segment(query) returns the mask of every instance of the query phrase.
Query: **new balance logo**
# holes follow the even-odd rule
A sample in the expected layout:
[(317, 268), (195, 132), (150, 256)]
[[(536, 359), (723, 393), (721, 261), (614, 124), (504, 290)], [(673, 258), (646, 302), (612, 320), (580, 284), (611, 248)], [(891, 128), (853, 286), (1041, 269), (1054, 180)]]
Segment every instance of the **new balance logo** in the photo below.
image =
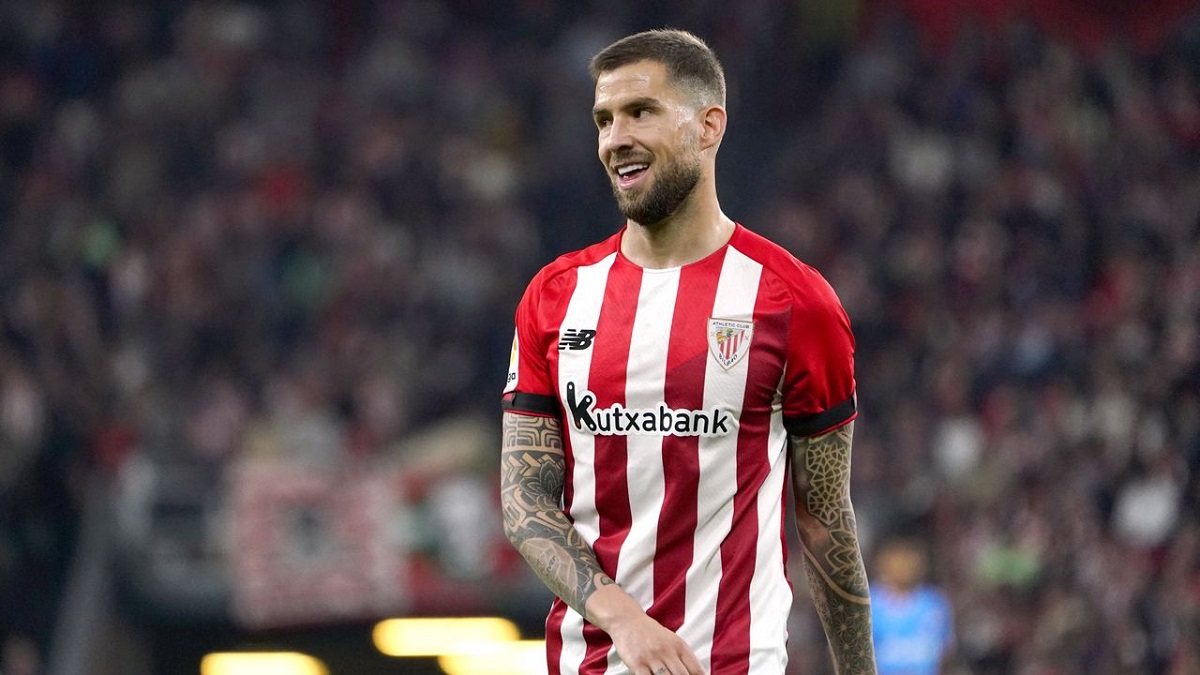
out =
[(582, 350), (590, 348), (596, 335), (596, 330), (588, 329), (568, 329), (563, 333), (558, 345), (558, 350)]

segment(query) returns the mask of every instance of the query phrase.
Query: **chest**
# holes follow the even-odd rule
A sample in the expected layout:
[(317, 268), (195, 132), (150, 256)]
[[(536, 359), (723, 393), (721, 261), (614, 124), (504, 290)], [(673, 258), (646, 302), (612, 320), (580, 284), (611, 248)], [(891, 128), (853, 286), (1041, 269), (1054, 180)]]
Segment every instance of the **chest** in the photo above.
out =
[(779, 406), (779, 386), (786, 363), (787, 308), (754, 301), (754, 296), (723, 305), (682, 284), (663, 285), (659, 288), (641, 288), (637, 295), (609, 294), (592, 315), (569, 313), (552, 338), (550, 361), (568, 424), (583, 433), (678, 435), (707, 435), (725, 433), (746, 410), (767, 413)]

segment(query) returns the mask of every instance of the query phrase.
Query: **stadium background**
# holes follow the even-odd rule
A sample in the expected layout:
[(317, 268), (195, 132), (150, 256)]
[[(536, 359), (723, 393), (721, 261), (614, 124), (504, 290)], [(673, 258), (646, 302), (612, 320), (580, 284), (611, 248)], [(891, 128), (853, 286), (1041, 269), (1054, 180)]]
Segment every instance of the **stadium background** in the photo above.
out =
[[(376, 617), (500, 613), (536, 636), (547, 597), (501, 539), (495, 503), (498, 394), (507, 363), (512, 309), (527, 278), (552, 256), (610, 233), (620, 221), (595, 158), (586, 59), (614, 37), (668, 24), (704, 35), (726, 62), (732, 123), (718, 163), (724, 210), (825, 272), (856, 325), (862, 417), (856, 431), (854, 493), (866, 554), (896, 532), (919, 536), (933, 554), (932, 580), (952, 598), (958, 634), (951, 671), (969, 673), (1200, 673), (1200, 22), (1193, 2), (973, 0), (950, 12), (937, 2), (423, 0), (258, 2), (30, 2), (0, 1), (0, 673), (191, 674), (206, 651), (277, 646), (319, 655), (334, 673), (439, 672), (430, 661), (395, 662), (375, 654), (364, 634)], [(824, 649), (801, 584), (791, 642), (795, 672), (828, 673)]]

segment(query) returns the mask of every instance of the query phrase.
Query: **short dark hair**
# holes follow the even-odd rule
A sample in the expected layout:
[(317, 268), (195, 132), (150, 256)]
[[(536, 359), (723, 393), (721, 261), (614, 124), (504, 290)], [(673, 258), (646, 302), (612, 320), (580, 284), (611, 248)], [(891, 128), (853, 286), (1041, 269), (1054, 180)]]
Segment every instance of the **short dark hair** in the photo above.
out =
[(665, 67), (672, 84), (690, 92), (706, 105), (725, 105), (726, 89), (723, 69), (716, 55), (704, 41), (690, 32), (674, 29), (655, 29), (627, 36), (613, 43), (595, 55), (590, 62), (589, 69), (593, 82), (597, 81), (600, 75), (624, 66), (647, 60), (662, 63)]

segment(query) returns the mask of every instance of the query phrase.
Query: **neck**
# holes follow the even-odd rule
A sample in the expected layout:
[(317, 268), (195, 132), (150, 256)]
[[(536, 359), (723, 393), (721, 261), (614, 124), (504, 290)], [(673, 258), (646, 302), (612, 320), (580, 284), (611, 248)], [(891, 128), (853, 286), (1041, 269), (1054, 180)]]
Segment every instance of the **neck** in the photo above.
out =
[(677, 211), (665, 220), (651, 225), (643, 225), (629, 220), (621, 242), (621, 252), (630, 261), (642, 267), (653, 269), (677, 267), (703, 259), (725, 245), (733, 234), (735, 224), (721, 210), (714, 194), (702, 195), (702, 187), (698, 186), (697, 193), (683, 203)]

